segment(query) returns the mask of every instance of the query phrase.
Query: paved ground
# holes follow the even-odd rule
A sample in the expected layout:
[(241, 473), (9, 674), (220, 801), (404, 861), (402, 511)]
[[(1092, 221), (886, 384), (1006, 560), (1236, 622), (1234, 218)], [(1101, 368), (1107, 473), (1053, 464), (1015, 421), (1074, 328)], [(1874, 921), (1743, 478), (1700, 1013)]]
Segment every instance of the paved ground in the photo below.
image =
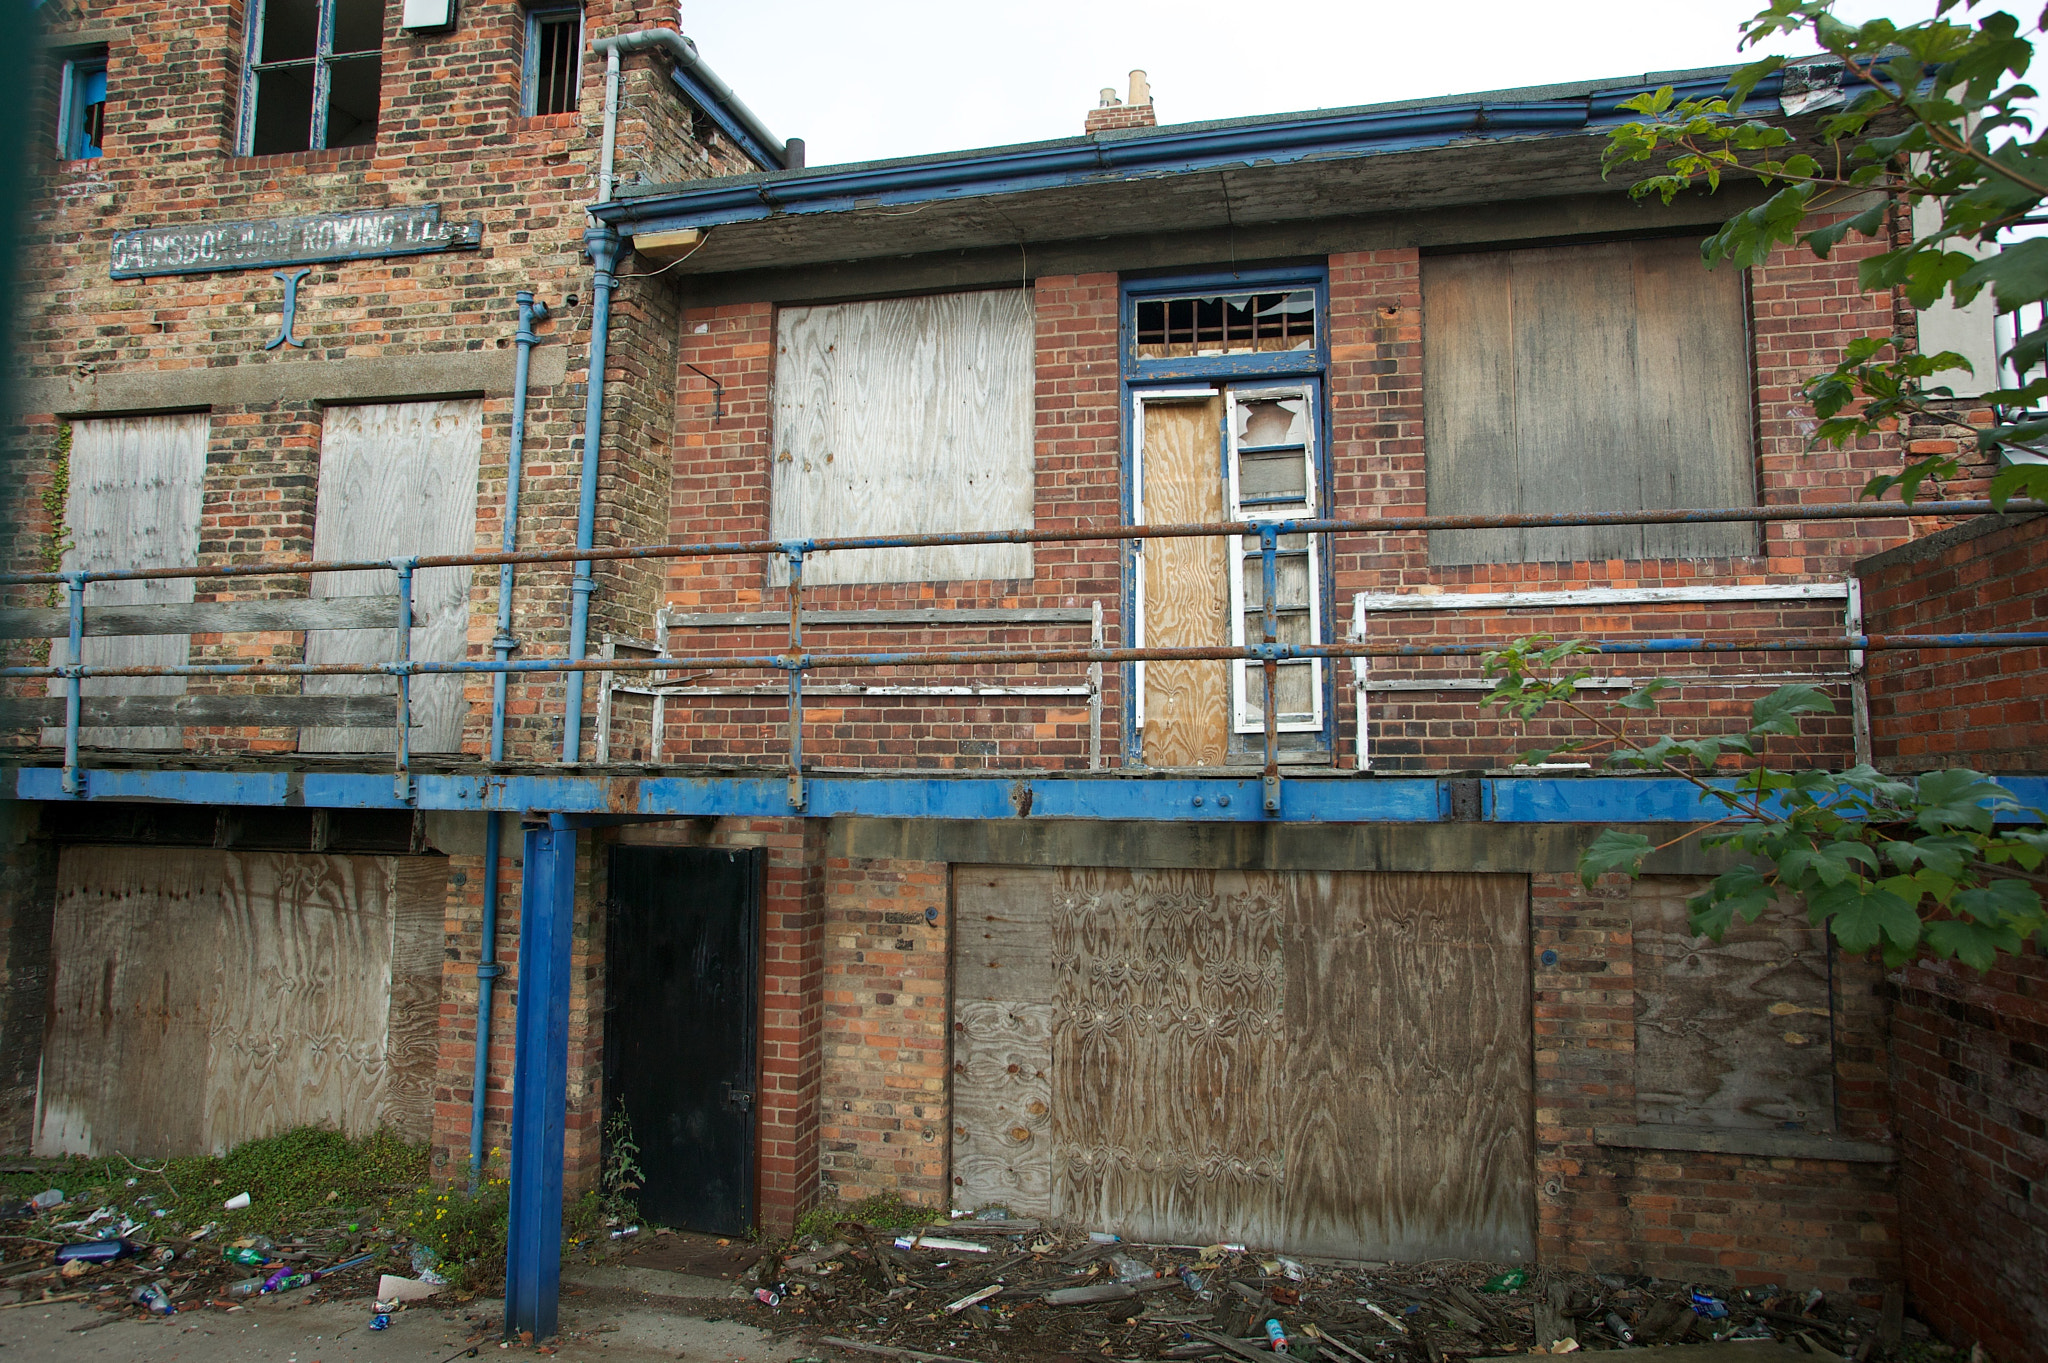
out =
[[(148, 1323), (99, 1311), (88, 1301), (0, 1311), (0, 1358), (9, 1363), (82, 1363), (132, 1359), (137, 1363), (442, 1363), (453, 1358), (534, 1357), (532, 1346), (501, 1347), (497, 1328), (502, 1302), (478, 1300), (443, 1308), (427, 1301), (395, 1314), (387, 1331), (370, 1331), (370, 1301), (350, 1298), (295, 1304), (288, 1299), (265, 1301), (238, 1311), (199, 1310)], [(558, 1358), (622, 1363), (682, 1359), (692, 1363), (785, 1363), (805, 1351), (794, 1341), (777, 1343), (758, 1329), (717, 1317), (738, 1289), (717, 1278), (607, 1265), (566, 1267)]]

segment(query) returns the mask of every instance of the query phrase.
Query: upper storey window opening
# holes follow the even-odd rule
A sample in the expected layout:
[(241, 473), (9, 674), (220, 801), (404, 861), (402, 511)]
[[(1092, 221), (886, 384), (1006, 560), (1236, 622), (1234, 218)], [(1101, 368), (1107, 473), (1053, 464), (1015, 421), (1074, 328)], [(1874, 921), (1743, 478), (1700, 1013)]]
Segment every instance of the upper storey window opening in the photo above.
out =
[(244, 150), (253, 156), (373, 144), (379, 112), (384, 12), (383, 0), (258, 0), (252, 11), (245, 107)]
[(1161, 359), (1314, 349), (1316, 310), (1313, 289), (1282, 292), (1229, 294), (1138, 299), (1135, 311), (1137, 354), (1140, 359)]
[(529, 11), (526, 50), (526, 115), (549, 115), (575, 112), (578, 106), (582, 41), (582, 14), (579, 6), (539, 7)]
[(64, 65), (59, 135), (59, 155), (68, 160), (96, 159), (102, 156), (107, 90), (108, 61), (105, 51), (70, 59)]

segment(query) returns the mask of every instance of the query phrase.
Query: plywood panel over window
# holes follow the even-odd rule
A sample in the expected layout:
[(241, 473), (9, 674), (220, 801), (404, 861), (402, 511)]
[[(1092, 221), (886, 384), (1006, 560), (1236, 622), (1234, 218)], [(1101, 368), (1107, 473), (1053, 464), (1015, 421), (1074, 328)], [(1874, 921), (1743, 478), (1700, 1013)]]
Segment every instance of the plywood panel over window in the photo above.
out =
[(53, 978), (39, 1091), (35, 1151), (40, 1155), (120, 1153), (153, 1157), (223, 1151), (242, 1141), (303, 1125), (331, 1126), (359, 1135), (386, 1125), (417, 1141), (429, 1135), (446, 863), (442, 858), (305, 855), (215, 850), (73, 847), (62, 853), (52, 945)]
[[(62, 565), (68, 571), (189, 566), (197, 562), (209, 417), (199, 414), (82, 420), (73, 423), (65, 520), (68, 541)], [(83, 662), (102, 666), (168, 666), (188, 663), (190, 635), (85, 638)], [(178, 579), (89, 583), (86, 606), (192, 603), (194, 580)], [(177, 748), (182, 740), (176, 727), (83, 728), (80, 742), (100, 746)], [(187, 687), (183, 677), (87, 679), (81, 688), (84, 695), (182, 695)], [(52, 641), (52, 661), (67, 661), (70, 644), (68, 638)], [(46, 733), (46, 741), (62, 742), (62, 730)], [(52, 682), (51, 694), (63, 694), (62, 683)]]
[[(1423, 260), (1424, 394), (1429, 511), (1433, 514), (1606, 511), (1752, 505), (1756, 499), (1745, 277), (1733, 268), (1704, 269), (1695, 240), (1682, 238), (1430, 257)], [(1754, 526), (1722, 525), (1476, 530), (1431, 533), (1433, 564), (1722, 556), (1754, 552)]]
[[(1024, 529), (1033, 524), (1033, 312), (1023, 291), (991, 291), (784, 309), (779, 316), (772, 427), (771, 534), (780, 539)], [(806, 561), (805, 582), (830, 583), (1029, 578), (1033, 555), (1026, 544), (832, 552)]]
[(1831, 970), (1827, 934), (1790, 900), (1775, 903), (1753, 922), (1735, 924), (1719, 943), (1691, 931), (1685, 900), (1705, 888), (1705, 881), (1651, 878), (1638, 882), (1633, 903), (1633, 951), (1636, 988), (1635, 1051), (1637, 1118), (1640, 1122), (1726, 1128), (1831, 1132), (1834, 1128)]
[[(358, 560), (472, 552), (476, 547), (476, 506), (481, 434), (479, 402), (466, 400), (332, 407), (324, 415), (314, 544), (316, 560)], [(416, 660), (459, 661), (466, 649), (471, 568), (437, 568), (415, 572), (411, 657)], [(464, 710), (460, 676), (416, 676), (410, 687), (414, 752), (458, 751)], [(318, 663), (375, 663), (395, 657), (395, 637), (379, 631), (311, 631), (307, 635), (306, 660)], [(300, 750), (312, 752), (383, 752), (394, 748), (391, 729), (303, 729)], [(316, 574), (310, 593), (318, 598), (389, 593), (396, 589), (396, 572), (380, 571)], [(395, 696), (395, 683), (387, 677), (307, 677), (307, 694), (377, 694)]]
[(957, 933), (954, 1126), (955, 1205), (996, 1203), (1154, 1242), (1239, 1241), (1352, 1258), (1513, 1257), (1534, 1252), (1526, 881), (1512, 876), (965, 867), (954, 871)]

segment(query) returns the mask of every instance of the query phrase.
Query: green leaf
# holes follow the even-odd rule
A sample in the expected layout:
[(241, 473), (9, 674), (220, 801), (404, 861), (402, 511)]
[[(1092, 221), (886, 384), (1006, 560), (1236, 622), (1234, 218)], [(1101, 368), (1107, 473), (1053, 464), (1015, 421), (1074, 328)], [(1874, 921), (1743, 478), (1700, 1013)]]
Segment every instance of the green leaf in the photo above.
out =
[(1989, 926), (2035, 926), (2042, 915), (2041, 897), (2034, 888), (2020, 881), (2001, 878), (1954, 895), (1953, 907), (1977, 922)]
[(1850, 231), (1854, 230), (1868, 237), (1879, 236), (1885, 229), (1885, 218), (1889, 204), (1881, 202), (1864, 211), (1814, 230), (1806, 235), (1805, 242), (1816, 256), (1826, 260), (1832, 251)]
[(1919, 806), (1914, 820), (1923, 830), (1933, 833), (1959, 827), (1989, 834), (1994, 826), (1996, 808), (2017, 808), (2017, 803), (2007, 791), (1981, 774), (1965, 768), (1932, 771), (1919, 777), (1915, 784), (1915, 798)]
[(1580, 855), (1578, 871), (1585, 888), (1591, 889), (1602, 874), (1618, 871), (1633, 877), (1639, 874), (1641, 861), (1653, 848), (1650, 838), (1640, 833), (1626, 832), (1610, 828), (1602, 832)]
[(2009, 929), (1988, 927), (1978, 923), (1955, 920), (1939, 920), (1925, 925), (1925, 943), (1938, 957), (1959, 959), (1981, 973), (1991, 969), (2000, 953), (2018, 953), (2022, 944), (2022, 935)]
[(1834, 703), (1816, 687), (1805, 684), (1795, 684), (1780, 687), (1753, 703), (1750, 734), (1771, 734), (1794, 735), (1799, 733), (1799, 715), (1811, 713), (1827, 714), (1835, 711)]

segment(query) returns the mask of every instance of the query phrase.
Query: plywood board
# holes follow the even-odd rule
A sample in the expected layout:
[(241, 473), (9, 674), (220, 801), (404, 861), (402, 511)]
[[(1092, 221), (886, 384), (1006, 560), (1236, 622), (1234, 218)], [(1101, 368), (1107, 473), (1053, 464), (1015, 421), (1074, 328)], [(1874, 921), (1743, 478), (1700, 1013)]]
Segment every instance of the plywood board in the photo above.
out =
[[(1024, 290), (998, 290), (783, 309), (778, 316), (769, 533), (778, 539), (1005, 530), (1032, 526), (1035, 505), (1033, 308)], [(1030, 545), (984, 545), (827, 553), (805, 561), (804, 580), (815, 584), (1028, 578), (1033, 574)], [(773, 581), (786, 582), (786, 568), (776, 567)]]
[(139, 1159), (198, 1153), (204, 1146), (208, 1026), (216, 980), (215, 894), (223, 854), (203, 850), (125, 849), (117, 856), (100, 847), (67, 847), (60, 856), (52, 945), (52, 982), (40, 1077), (33, 1153), (37, 1156), (127, 1154)]
[(1293, 877), (1286, 945), (1286, 1203), (1282, 1239), (1300, 1252), (1388, 1259), (1443, 1257), (1532, 1262), (1535, 1254), (1530, 1000), (1525, 879), (1502, 875), (1304, 873)]
[[(178, 415), (79, 420), (73, 423), (65, 522), (70, 541), (61, 564), (68, 571), (187, 566), (197, 563), (209, 417), (204, 412)], [(83, 662), (103, 666), (161, 666), (186, 664), (189, 660), (189, 633), (136, 637), (89, 638), (83, 641)], [(91, 583), (86, 590), (86, 608), (131, 605), (176, 605), (193, 601), (193, 578)], [(183, 738), (175, 726), (82, 729), (81, 743), (108, 747), (178, 748)], [(81, 690), (86, 695), (181, 695), (187, 688), (183, 677), (86, 679)], [(69, 636), (53, 640), (51, 659), (60, 662), (69, 659)], [(63, 742), (61, 730), (44, 734), (45, 743)], [(51, 694), (62, 695), (63, 683), (52, 681)]]
[(954, 1020), (953, 1138), (954, 1206), (972, 1211), (999, 1204), (1020, 1215), (1051, 1216), (1052, 1141), (1050, 1128), (1053, 1007), (1049, 1004), (1013, 1003), (961, 998), (956, 1001)]
[[(1673, 238), (1429, 258), (1424, 264), (1424, 406), (1430, 509), (1435, 514), (1592, 511), (1751, 504), (1755, 493), (1746, 297), (1740, 271), (1704, 269), (1693, 240)], [(1679, 527), (1596, 526), (1550, 529), (1433, 532), (1430, 558), (1436, 564), (1721, 555), (1753, 551), (1754, 528), (1734, 525)]]
[[(1217, 523), (1225, 518), (1220, 460), (1222, 397), (1192, 402), (1147, 402), (1143, 412), (1142, 521), (1147, 524)], [(1226, 646), (1230, 641), (1227, 541), (1219, 536), (1151, 540), (1144, 544), (1144, 644), (1148, 647)], [(1219, 765), (1227, 759), (1229, 734), (1229, 664), (1221, 660), (1147, 662), (1144, 667), (1145, 704), (1142, 743), (1145, 764), (1156, 767)]]
[(224, 1150), (241, 1141), (302, 1125), (326, 1125), (361, 1134), (385, 1124), (422, 1140), (430, 1131), (435, 1014), (438, 1009), (445, 860), (174, 849), (68, 848), (61, 859), (53, 957), (53, 1005), (47, 1029), (36, 1141), (37, 1152), (160, 1156)]
[[(1350, 1258), (1533, 1255), (1533, 1157), (1526, 881), (1509, 876), (960, 867), (953, 873), (964, 978), (984, 987), (995, 973), (965, 962), (978, 922), (1048, 923), (1041, 938), (1018, 930), (1008, 955), (1036, 946), (1038, 963), (1016, 962), (1014, 980), (1050, 979), (1047, 999), (992, 1001), (955, 993), (955, 1205), (991, 1200), (1138, 1239), (1183, 1243), (1228, 1239)], [(998, 1114), (1036, 1113), (1037, 1011), (1050, 1002), (1048, 1129)], [(1041, 1168), (1050, 1170), (1045, 1204), (1035, 1202)]]
[[(324, 410), (314, 558), (358, 560), (473, 552), (477, 542), (476, 506), (481, 434), (479, 401), (462, 400), (330, 407)], [(459, 661), (467, 650), (471, 568), (437, 568), (415, 573), (411, 657), (417, 660)], [(412, 751), (458, 751), (465, 708), (460, 676), (429, 676), (411, 681)], [(388, 661), (396, 655), (395, 637), (373, 631), (309, 631), (306, 646), (307, 662), (358, 663)], [(302, 730), (300, 749), (311, 752), (381, 752), (394, 748), (392, 731), (310, 728)], [(382, 571), (316, 574), (311, 595), (320, 599), (393, 592), (398, 574)], [(395, 683), (382, 677), (307, 677), (307, 694), (379, 694), (395, 696)]]
[(1822, 1133), (1834, 1131), (1832, 1020), (1829, 950), (1825, 933), (1791, 902), (1776, 903), (1753, 923), (1734, 926), (1719, 944), (1691, 933), (1685, 899), (1704, 888), (1704, 882), (1646, 878), (1636, 884), (1632, 913), (1636, 991), (1635, 1043), (1636, 1109), (1638, 1122), (1760, 1130), (1794, 1129)]
[(955, 997), (965, 1000), (1050, 1002), (1056, 990), (1048, 941), (1055, 903), (1043, 891), (1043, 876), (1040, 868), (979, 867), (955, 873)]

